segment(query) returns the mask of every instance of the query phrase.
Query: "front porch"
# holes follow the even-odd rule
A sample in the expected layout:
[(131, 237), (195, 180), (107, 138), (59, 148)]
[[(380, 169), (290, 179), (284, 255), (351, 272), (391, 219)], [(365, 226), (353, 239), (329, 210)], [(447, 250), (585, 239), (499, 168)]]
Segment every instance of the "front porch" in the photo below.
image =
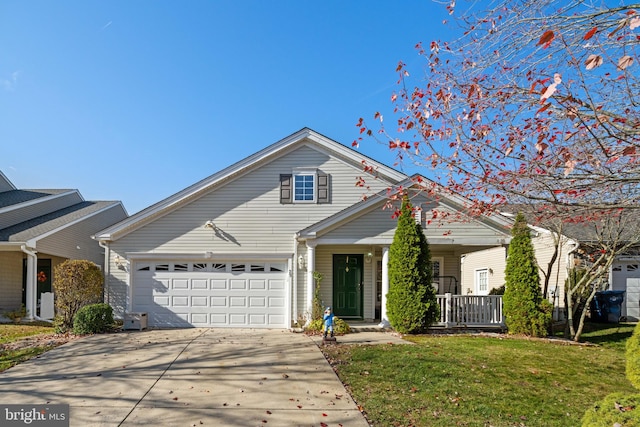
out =
[[(442, 295), (437, 295), (437, 301), (440, 308), (440, 318), (431, 328), (444, 329), (505, 329), (505, 325), (503, 312), (502, 295), (496, 295), (481, 296), (475, 295), (455, 295), (449, 293)], [(366, 332), (383, 331), (390, 329), (377, 321), (352, 320), (346, 319), (353, 332)]]

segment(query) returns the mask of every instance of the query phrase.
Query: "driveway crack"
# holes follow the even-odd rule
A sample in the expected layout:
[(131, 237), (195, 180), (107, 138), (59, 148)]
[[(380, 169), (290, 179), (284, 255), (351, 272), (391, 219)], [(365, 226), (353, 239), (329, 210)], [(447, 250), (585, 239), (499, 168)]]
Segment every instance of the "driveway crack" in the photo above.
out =
[(163, 371), (154, 382), (143, 395), (136, 403), (118, 425), (118, 427), (122, 426), (122, 425), (145, 398), (156, 385), (165, 375), (167, 372), (184, 352), (193, 342), (202, 336), (207, 333), (208, 329), (203, 329), (203, 331), (188, 342), (184, 347), (165, 369)]

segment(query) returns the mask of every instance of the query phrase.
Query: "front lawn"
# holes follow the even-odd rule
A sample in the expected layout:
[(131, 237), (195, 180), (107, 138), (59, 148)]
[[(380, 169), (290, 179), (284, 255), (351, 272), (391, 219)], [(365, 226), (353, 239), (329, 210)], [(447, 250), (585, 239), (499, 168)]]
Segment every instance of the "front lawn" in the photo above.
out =
[(46, 324), (35, 324), (0, 324), (0, 372), (1, 372), (15, 365), (45, 352), (67, 340), (66, 339), (54, 338), (54, 328)]
[(634, 325), (606, 326), (584, 334), (584, 341), (599, 341), (602, 345), (574, 345), (540, 340), (462, 335), (409, 337), (417, 345), (348, 346), (330, 346), (323, 349), (339, 375), (369, 419), (375, 426), (474, 426), (489, 427), (578, 426), (586, 409), (612, 392), (634, 393), (634, 389), (625, 377), (624, 341), (630, 336)]

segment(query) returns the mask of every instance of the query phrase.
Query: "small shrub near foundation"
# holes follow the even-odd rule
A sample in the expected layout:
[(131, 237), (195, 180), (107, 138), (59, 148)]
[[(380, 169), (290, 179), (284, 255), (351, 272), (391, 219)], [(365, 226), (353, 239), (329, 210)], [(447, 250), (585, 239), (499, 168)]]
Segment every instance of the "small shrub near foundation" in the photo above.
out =
[(73, 330), (74, 334), (80, 335), (85, 334), (103, 333), (108, 331), (114, 326), (113, 312), (112, 307), (107, 304), (101, 303), (99, 304), (93, 304), (82, 307), (76, 314), (74, 318)]

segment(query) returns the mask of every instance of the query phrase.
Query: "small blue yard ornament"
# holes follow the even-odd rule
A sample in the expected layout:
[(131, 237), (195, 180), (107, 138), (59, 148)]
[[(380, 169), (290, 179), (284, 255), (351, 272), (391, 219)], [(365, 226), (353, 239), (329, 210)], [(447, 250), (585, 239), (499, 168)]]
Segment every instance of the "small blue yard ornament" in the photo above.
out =
[(332, 312), (331, 307), (326, 307), (323, 318), (324, 322), (323, 333), (324, 331), (324, 338), (326, 338), (329, 332), (331, 337), (335, 336), (334, 335), (334, 315)]

